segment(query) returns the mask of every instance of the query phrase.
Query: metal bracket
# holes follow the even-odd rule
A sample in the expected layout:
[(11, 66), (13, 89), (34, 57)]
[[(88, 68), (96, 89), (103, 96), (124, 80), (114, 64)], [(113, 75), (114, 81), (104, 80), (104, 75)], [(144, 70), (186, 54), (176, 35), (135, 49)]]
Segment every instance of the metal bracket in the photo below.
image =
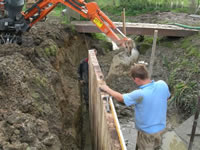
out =
[(104, 100), (106, 101), (106, 111), (109, 112), (110, 112), (110, 105), (109, 104), (110, 96), (104, 96), (103, 99)]

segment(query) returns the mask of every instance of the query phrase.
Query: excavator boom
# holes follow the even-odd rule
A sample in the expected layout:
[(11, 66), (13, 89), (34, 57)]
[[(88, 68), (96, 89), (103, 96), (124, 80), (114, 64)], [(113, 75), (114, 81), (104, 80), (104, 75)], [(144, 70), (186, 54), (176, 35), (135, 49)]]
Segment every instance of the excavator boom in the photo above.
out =
[[(117, 29), (113, 22), (101, 11), (96, 2), (91, 2), (87, 3), (83, 0), (37, 0), (30, 8), (23, 12), (20, 11), (24, 5), (24, 0), (0, 0), (0, 12), (2, 16), (5, 15), (4, 7), (8, 14), (8, 17), (2, 17), (2, 19), (0, 19), (0, 33), (4, 35), (0, 37), (0, 43), (11, 42), (11, 44), (14, 40), (13, 39), (10, 41), (9, 37), (13, 37), (15, 35), (16, 37), (20, 37), (22, 33), (27, 31), (36, 23), (45, 17), (60, 3), (61, 3), (66, 6), (77, 12), (83, 17), (90, 20), (91, 21), (104, 33), (110, 38), (120, 47), (122, 47), (126, 49), (130, 52), (131, 50), (134, 46), (133, 41), (125, 36), (119, 29)], [(113, 30), (118, 31), (117, 35)], [(20, 45), (21, 41), (17, 43)]]

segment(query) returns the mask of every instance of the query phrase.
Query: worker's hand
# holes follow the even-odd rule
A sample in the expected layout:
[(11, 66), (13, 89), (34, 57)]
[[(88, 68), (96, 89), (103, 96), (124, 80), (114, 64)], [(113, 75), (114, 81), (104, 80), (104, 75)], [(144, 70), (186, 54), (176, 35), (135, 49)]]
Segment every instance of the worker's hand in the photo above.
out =
[(105, 92), (108, 92), (109, 88), (110, 89), (105, 83), (104, 85), (100, 85), (100, 89)]

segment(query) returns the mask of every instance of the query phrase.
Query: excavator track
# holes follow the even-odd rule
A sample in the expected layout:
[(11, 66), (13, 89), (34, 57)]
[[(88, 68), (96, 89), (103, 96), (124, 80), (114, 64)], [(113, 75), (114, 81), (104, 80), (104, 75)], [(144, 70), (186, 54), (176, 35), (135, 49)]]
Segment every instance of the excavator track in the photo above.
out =
[(15, 44), (21, 45), (22, 43), (22, 39), (21, 35), (17, 35), (14, 33), (1, 33), (0, 36), (0, 44), (17, 43)]

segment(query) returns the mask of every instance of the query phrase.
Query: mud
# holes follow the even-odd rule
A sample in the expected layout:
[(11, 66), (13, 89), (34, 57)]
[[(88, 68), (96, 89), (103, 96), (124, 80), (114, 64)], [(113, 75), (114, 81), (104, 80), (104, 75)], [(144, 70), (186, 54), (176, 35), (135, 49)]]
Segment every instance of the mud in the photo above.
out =
[[(51, 16), (44, 22), (40, 22), (32, 28), (29, 32), (24, 34), (23, 39), (23, 43), (21, 46), (13, 44), (0, 45), (0, 149), (13, 150), (32, 150), (36, 149), (47, 150), (80, 150), (82, 141), (81, 136), (81, 127), (80, 123), (81, 117), (81, 103), (79, 94), (79, 90), (76, 71), (80, 60), (87, 56), (87, 50), (96, 48), (98, 52), (98, 61), (106, 78), (110, 68), (113, 57), (120, 51), (109, 51), (111, 44), (94, 39), (88, 34), (81, 34), (77, 33), (71, 28), (61, 24), (61, 20)], [(153, 70), (153, 79), (157, 80), (161, 79), (167, 81), (169, 73), (166, 67), (163, 63), (163, 58), (168, 57), (173, 61), (174, 51), (169, 47), (157, 46), (156, 56), (157, 56)], [(118, 74), (114, 74), (107, 79), (107, 83), (116, 90), (123, 93), (132, 91), (137, 88), (132, 82), (128, 75), (128, 71), (129, 67), (123, 67), (124, 70)], [(127, 108), (119, 103), (115, 103), (119, 119), (122, 126), (128, 126), (133, 124), (133, 114), (132, 107)], [(155, 17), (155, 15), (143, 15), (145, 16), (131, 17), (140, 22), (146, 22), (151, 23), (151, 17)], [(140, 55), (139, 59), (149, 63), (151, 48), (144, 55)], [(174, 118), (174, 124), (168, 127), (171, 129), (180, 123)], [(157, 14), (161, 20), (163, 14)], [(170, 15), (170, 18), (174, 19), (173, 15)], [(176, 18), (180, 14), (175, 14)], [(185, 22), (185, 18), (180, 20)], [(130, 145), (134, 145), (130, 141)]]
[[(181, 60), (185, 54), (184, 52), (186, 48), (179, 44), (183, 41), (181, 38), (159, 37), (159, 42), (157, 42), (156, 53), (153, 69), (152, 79), (156, 81), (159, 80), (163, 80), (169, 83), (170, 76), (172, 76), (172, 72), (170, 72), (170, 64), (173, 64), (173, 62)], [(138, 88), (137, 87), (130, 78), (129, 73), (130, 66), (122, 67), (115, 70), (115, 74), (110, 75), (110, 70), (114, 65), (112, 64), (117, 52), (115, 51), (109, 53), (105, 56), (99, 57), (99, 61), (107, 83), (110, 87), (117, 91), (121, 93), (126, 93), (131, 91)], [(127, 16), (127, 21), (132, 22), (155, 23), (180, 23), (193, 26), (197, 26), (200, 25), (200, 19), (190, 17), (189, 14), (181, 13), (164, 12), (164, 13), (155, 12), (155, 13), (140, 15), (132, 17)], [(128, 150), (134, 149), (135, 145), (135, 141), (132, 139), (135, 139), (137, 133), (134, 132), (134, 112), (133, 107), (126, 107), (122, 104), (115, 101), (115, 104), (122, 129)], [(168, 109), (167, 118), (167, 131), (172, 131), (181, 124), (181, 123), (185, 121), (189, 114), (189, 113), (180, 111), (175, 107), (169, 105)], [(152, 46), (146, 48), (144, 53), (140, 54), (138, 61), (142, 61), (148, 64), (150, 63), (151, 52)], [(174, 143), (163, 145), (162, 149), (183, 149), (183, 145), (174, 140)], [(181, 70), (178, 74), (177, 80), (186, 79), (188, 78), (186, 70)], [(191, 41), (192, 41), (192, 45), (198, 45), (197, 47), (199, 48), (199, 36), (194, 36)], [(168, 42), (172, 45), (163, 44), (164, 42)], [(171, 138), (167, 133), (165, 138)], [(191, 80), (195, 80), (196, 76), (195, 78), (194, 74)], [(117, 18), (113, 17), (114, 19), (119, 20), (118, 16)], [(170, 89), (172, 88), (173, 85), (169, 85)], [(196, 63), (196, 58), (192, 60)], [(186, 93), (189, 95), (194, 96), (190, 93)], [(133, 36), (134, 40), (137, 38)], [(171, 94), (174, 95), (173, 91)], [(146, 66), (149, 67), (149, 65)]]
[[(16, 150), (32, 150), (36, 149), (47, 150), (77, 150), (81, 148), (81, 103), (79, 95), (79, 90), (77, 76), (77, 67), (81, 59), (87, 56), (87, 50), (98, 47), (102, 47), (100, 41), (92, 39), (91, 35), (79, 34), (72, 30), (71, 28), (61, 24), (61, 20), (52, 16), (50, 16), (46, 22), (40, 22), (36, 25), (27, 33), (23, 35), (23, 45), (10, 44), (0, 45), (0, 118), (0, 149), (7, 150), (15, 149)], [(103, 54), (104, 48), (99, 48), (99, 54)]]

